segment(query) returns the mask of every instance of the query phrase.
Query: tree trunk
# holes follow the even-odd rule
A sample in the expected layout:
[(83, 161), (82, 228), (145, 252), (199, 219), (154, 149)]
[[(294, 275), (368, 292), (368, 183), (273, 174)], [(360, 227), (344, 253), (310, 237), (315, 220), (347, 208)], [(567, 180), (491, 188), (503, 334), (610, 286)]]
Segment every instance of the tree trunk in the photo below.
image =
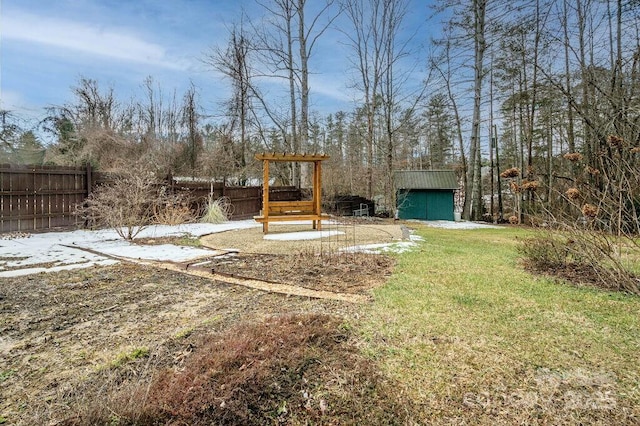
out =
[(471, 212), (465, 212), (465, 218), (473, 220), (481, 220), (483, 212), (483, 205), (481, 179), (480, 125), (481, 115), (482, 84), (484, 71), (483, 66), (484, 55), (486, 47), (485, 30), (485, 24), (486, 0), (473, 0), (474, 16), (475, 50), (474, 75), (474, 101), (472, 125), (471, 138), (471, 153), (470, 158), (472, 162), (471, 175), (468, 180), (471, 181), (471, 190), (469, 195), (471, 195)]

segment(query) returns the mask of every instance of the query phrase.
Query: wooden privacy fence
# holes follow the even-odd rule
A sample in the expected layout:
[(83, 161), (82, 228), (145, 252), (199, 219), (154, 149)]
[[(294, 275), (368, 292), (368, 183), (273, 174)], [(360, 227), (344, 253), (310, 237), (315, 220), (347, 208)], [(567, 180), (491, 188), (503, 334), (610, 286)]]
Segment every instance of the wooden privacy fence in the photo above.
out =
[[(76, 206), (82, 204), (86, 198), (98, 185), (109, 180), (107, 175), (95, 172), (89, 167), (27, 166), (0, 164), (0, 232), (44, 230), (78, 226), (80, 222), (74, 213)], [(203, 208), (211, 192), (214, 198), (228, 197), (232, 205), (233, 219), (249, 218), (259, 213), (262, 208), (262, 186), (242, 187), (226, 186), (220, 183), (178, 183), (173, 180), (158, 184), (169, 186), (174, 192), (185, 192), (193, 202), (195, 211)], [(274, 187), (269, 189), (273, 200), (299, 200), (301, 196), (300, 189), (293, 187)]]
[(73, 225), (76, 221), (74, 211), (77, 204), (81, 204), (91, 191), (92, 185), (92, 172), (90, 167), (27, 166), (18, 166), (3, 164), (0, 168), (0, 232), (48, 229)]

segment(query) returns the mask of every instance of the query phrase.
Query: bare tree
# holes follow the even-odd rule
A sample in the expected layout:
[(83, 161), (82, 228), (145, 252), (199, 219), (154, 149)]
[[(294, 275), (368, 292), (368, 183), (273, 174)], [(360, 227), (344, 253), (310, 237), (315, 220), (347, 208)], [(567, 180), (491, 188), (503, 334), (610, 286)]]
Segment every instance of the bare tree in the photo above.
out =
[(374, 179), (374, 154), (376, 142), (376, 125), (375, 121), (379, 106), (384, 75), (387, 71), (388, 63), (385, 56), (388, 43), (388, 36), (394, 37), (396, 32), (390, 33), (390, 23), (389, 14), (392, 9), (392, 0), (349, 0), (344, 3), (344, 9), (352, 25), (349, 31), (344, 32), (353, 53), (352, 66), (357, 71), (358, 79), (355, 85), (362, 97), (362, 106), (366, 119), (366, 132), (365, 136), (366, 156), (366, 192), (368, 198), (372, 198), (374, 193), (373, 185)]
[(202, 136), (199, 129), (199, 124), (200, 114), (198, 110), (195, 87), (192, 83), (184, 96), (182, 110), (182, 117), (181, 124), (186, 130), (185, 150), (186, 154), (186, 161), (191, 175), (195, 178), (196, 172), (198, 155), (202, 151), (203, 143)]
[(468, 210), (463, 211), (463, 218), (477, 220), (481, 218), (483, 212), (483, 208), (481, 180), (481, 167), (482, 161), (481, 156), (480, 133), (481, 111), (482, 87), (484, 76), (484, 56), (486, 49), (486, 12), (487, 0), (473, 0), (472, 4), (474, 36), (474, 97), (471, 136), (470, 158), (471, 166), (468, 171), (467, 181), (472, 182), (465, 195), (471, 200), (470, 204), (465, 203), (465, 206)]
[[(273, 120), (277, 120), (276, 127), (287, 130), (283, 136), (290, 150), (297, 152), (307, 149), (309, 133), (309, 119), (310, 89), (309, 80), (310, 68), (309, 63), (318, 40), (330, 26), (339, 12), (334, 12), (334, 0), (324, 0), (311, 16), (308, 12), (310, 2), (303, 0), (256, 0), (259, 5), (268, 13), (267, 27), (253, 26), (256, 37), (256, 49), (265, 71), (257, 73), (261, 77), (285, 79), (288, 85), (288, 111), (286, 123), (281, 119), (281, 115), (276, 113), (272, 101), (268, 102), (262, 94), (256, 93), (256, 97), (267, 111), (267, 116)], [(301, 183), (301, 172), (299, 163), (292, 163), (291, 176), (292, 182), (298, 187)], [(314, 2), (314, 7), (320, 3)]]
[(76, 101), (62, 106), (49, 108), (49, 116), (45, 121), (51, 124), (46, 127), (58, 136), (58, 142), (48, 153), (48, 160), (64, 164), (73, 164), (92, 163), (96, 165), (104, 165), (111, 164), (114, 158), (127, 149), (135, 147), (121, 136), (124, 129), (132, 122), (134, 108), (130, 105), (122, 105), (116, 99), (113, 88), (101, 91), (97, 80), (81, 78), (76, 86), (72, 88)]
[[(440, 77), (444, 85), (449, 104), (453, 112), (454, 127), (454, 131), (460, 157), (460, 175), (462, 182), (462, 187), (466, 189), (469, 185), (467, 180), (468, 176), (468, 167), (467, 156), (465, 151), (463, 127), (463, 119), (458, 104), (458, 100), (454, 90), (454, 66), (451, 59), (451, 41), (445, 38), (442, 43), (443, 47), (439, 57), (435, 57), (430, 60), (430, 67), (434, 69)], [(471, 202), (465, 198), (465, 203)]]
[(408, 12), (408, 2), (404, 1), (383, 2), (383, 12), (382, 17), (386, 22), (381, 29), (384, 33), (383, 56), (383, 64), (384, 70), (382, 77), (381, 96), (385, 145), (385, 176), (384, 195), (387, 208), (393, 217), (395, 213), (396, 198), (393, 177), (398, 142), (396, 133), (399, 129), (408, 124), (426, 89), (426, 85), (420, 84), (418, 88), (413, 90), (408, 89), (408, 81), (414, 72), (416, 67), (412, 65), (403, 69), (401, 62), (407, 60), (410, 53), (409, 45), (413, 39), (412, 34), (401, 39), (401, 31), (403, 22)]
[(306, 21), (306, 15), (305, 10), (309, 2), (306, 0), (296, 0), (295, 7), (298, 25), (298, 38), (300, 65), (300, 124), (301, 146), (307, 146), (309, 135), (309, 99), (310, 95), (309, 76), (309, 61), (312, 55), (314, 47), (319, 39), (331, 25), (340, 13), (340, 10), (332, 11), (336, 0), (325, 0), (318, 11), (312, 16), (310, 21)]

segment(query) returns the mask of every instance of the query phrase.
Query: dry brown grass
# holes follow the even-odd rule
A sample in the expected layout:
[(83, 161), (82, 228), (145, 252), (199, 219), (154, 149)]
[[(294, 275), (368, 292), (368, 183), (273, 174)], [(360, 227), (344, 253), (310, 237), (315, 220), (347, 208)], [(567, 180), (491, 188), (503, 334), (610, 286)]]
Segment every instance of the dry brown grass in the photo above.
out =
[(141, 384), (91, 402), (82, 415), (67, 422), (73, 425), (117, 424), (153, 425), (158, 424), (197, 425), (346, 424), (402, 424), (408, 410), (392, 397), (391, 389), (372, 364), (359, 355), (350, 342), (349, 328), (343, 325), (339, 318), (325, 315), (302, 314), (270, 317), (259, 323), (242, 323), (223, 333), (205, 336), (194, 345), (194, 350), (179, 369), (162, 369), (149, 385)]

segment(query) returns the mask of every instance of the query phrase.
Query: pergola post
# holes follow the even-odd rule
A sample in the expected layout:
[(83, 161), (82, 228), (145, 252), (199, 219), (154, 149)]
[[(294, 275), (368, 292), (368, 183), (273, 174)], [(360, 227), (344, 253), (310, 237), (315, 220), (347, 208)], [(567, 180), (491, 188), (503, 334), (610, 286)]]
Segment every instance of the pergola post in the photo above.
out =
[(263, 233), (268, 233), (268, 227), (269, 205), (269, 160), (265, 158), (263, 165), (263, 195), (262, 212), (262, 216), (266, 219), (263, 223)]
[[(313, 180), (313, 196), (314, 214), (319, 215), (321, 214), (321, 161), (314, 161)], [(317, 224), (315, 220), (313, 222), (313, 229), (321, 230), (321, 221), (318, 219)]]

